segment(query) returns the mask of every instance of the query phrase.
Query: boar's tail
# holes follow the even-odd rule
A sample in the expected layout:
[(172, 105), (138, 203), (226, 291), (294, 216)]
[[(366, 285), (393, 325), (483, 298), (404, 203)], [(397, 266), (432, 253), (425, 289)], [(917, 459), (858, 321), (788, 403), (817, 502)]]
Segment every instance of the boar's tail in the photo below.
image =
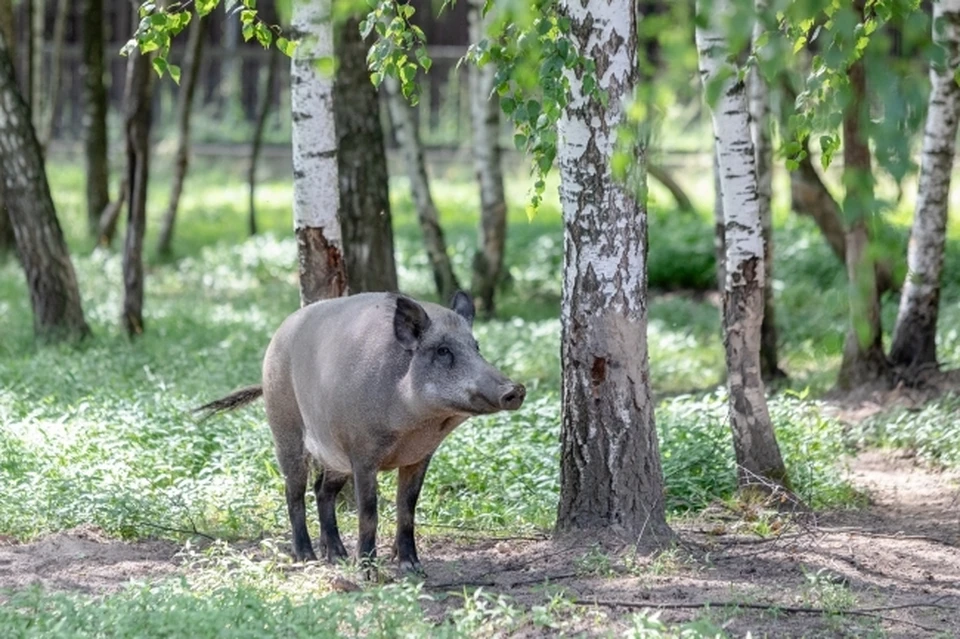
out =
[(256, 385), (243, 388), (229, 395), (194, 409), (193, 413), (204, 413), (200, 418), (201, 422), (215, 415), (233, 410), (254, 402), (263, 395), (263, 389), (262, 385)]

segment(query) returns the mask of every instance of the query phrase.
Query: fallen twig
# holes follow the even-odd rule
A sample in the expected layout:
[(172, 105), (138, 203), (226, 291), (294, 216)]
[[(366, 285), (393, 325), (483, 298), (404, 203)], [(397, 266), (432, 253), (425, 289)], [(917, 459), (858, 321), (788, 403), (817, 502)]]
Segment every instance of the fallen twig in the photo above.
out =
[(661, 609), (726, 608), (736, 608), (773, 611), (790, 614), (834, 614), (867, 617), (895, 623), (907, 624), (931, 632), (937, 632), (942, 630), (917, 623), (912, 621), (885, 616), (877, 613), (903, 609), (928, 607), (947, 608), (938, 603), (951, 595), (944, 595), (929, 602), (912, 603), (868, 608), (841, 610), (831, 610), (815, 607), (784, 606), (776, 604), (764, 604), (729, 601), (711, 601), (686, 603), (678, 602), (640, 602), (617, 600), (593, 599), (575, 599), (571, 603), (581, 606), (590, 606)]
[(143, 521), (137, 522), (141, 525), (168, 532), (193, 535), (205, 538), (211, 541), (217, 541), (216, 537), (207, 534), (195, 529), (191, 530), (166, 526)]

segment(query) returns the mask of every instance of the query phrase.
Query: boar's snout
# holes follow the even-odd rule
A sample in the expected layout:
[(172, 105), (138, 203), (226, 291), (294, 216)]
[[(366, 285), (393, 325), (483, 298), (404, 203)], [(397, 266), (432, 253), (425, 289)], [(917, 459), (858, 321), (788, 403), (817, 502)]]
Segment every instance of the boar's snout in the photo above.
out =
[(523, 403), (526, 392), (525, 387), (521, 384), (514, 384), (512, 383), (507, 385), (500, 398), (500, 408), (503, 410), (517, 410)]

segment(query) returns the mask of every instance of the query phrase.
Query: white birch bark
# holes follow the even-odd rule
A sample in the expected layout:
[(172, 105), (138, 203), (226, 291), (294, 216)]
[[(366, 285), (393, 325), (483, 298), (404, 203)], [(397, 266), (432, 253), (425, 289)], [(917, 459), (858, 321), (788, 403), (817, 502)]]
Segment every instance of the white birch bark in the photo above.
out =
[[(583, 94), (581, 77), (568, 71), (572, 99), (560, 118), (558, 156), (561, 180), (560, 191), (564, 222), (564, 273), (562, 311), (562, 429), (561, 492), (557, 526), (559, 532), (596, 531), (628, 538), (633, 542), (661, 540), (671, 535), (664, 516), (662, 476), (649, 382), (647, 328), (646, 210), (643, 202), (637, 202), (627, 188), (613, 179), (610, 162), (615, 149), (617, 127), (624, 121), (624, 101), (631, 99), (636, 78), (636, 9), (634, 0), (563, 0), (561, 9), (571, 22), (571, 39), (578, 53), (596, 61), (598, 87), (608, 92), (608, 105)], [(636, 149), (640, 187), (645, 179), (645, 149)]]
[[(742, 487), (763, 478), (781, 483), (786, 482), (786, 473), (770, 420), (760, 368), (761, 325), (763, 316), (764, 249), (757, 189), (756, 158), (751, 138), (746, 87), (732, 72), (719, 93), (718, 103), (711, 106), (720, 172), (724, 219), (724, 238), (726, 254), (724, 299), (726, 356), (728, 375), (730, 419), (738, 465), (739, 482)], [(706, 28), (696, 27), (696, 37), (701, 77), (705, 88), (726, 72), (733, 71), (728, 61), (727, 42), (717, 25), (731, 10), (730, 0), (714, 0), (709, 18), (712, 23)]]
[(318, 300), (345, 294), (347, 285), (340, 227), (337, 215), (339, 207), (337, 144), (333, 106), (333, 58), (334, 50), (331, 0), (294, 0), (291, 31), (300, 41), (291, 61), (291, 93), (294, 188), (294, 225), (298, 242), (301, 303), (305, 305)]
[(948, 211), (948, 200), (960, 109), (960, 87), (955, 80), (955, 73), (960, 66), (960, 0), (938, 0), (933, 3), (933, 41), (944, 50), (943, 65), (932, 64), (930, 70), (931, 92), (923, 142), (917, 201), (908, 253), (908, 273), (903, 290), (889, 358), (896, 365), (911, 367), (936, 365), (936, 333)]

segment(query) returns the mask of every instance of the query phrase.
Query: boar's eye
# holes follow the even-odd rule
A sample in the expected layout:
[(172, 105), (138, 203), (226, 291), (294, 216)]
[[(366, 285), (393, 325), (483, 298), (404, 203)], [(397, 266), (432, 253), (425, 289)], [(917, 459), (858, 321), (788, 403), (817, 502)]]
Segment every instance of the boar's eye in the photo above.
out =
[(481, 352), (479, 343), (476, 341), (475, 340), (474, 345), (475, 349), (477, 353), (479, 353)]
[(451, 352), (449, 348), (445, 346), (441, 346), (436, 350), (436, 354), (441, 357), (445, 357), (451, 355)]

